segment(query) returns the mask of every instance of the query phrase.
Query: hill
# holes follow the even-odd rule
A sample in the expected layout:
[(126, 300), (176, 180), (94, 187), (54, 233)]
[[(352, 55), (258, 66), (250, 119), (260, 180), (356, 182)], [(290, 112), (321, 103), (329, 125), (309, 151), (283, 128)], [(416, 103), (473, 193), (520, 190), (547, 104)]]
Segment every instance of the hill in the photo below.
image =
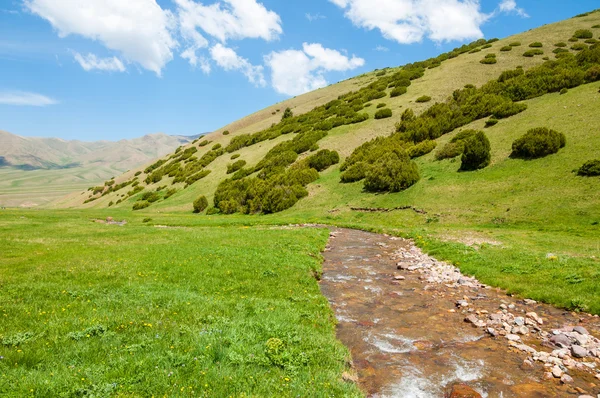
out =
[(54, 138), (41, 138), (23, 137), (0, 130), (0, 205), (9, 206), (45, 204), (75, 190), (83, 188), (124, 172), (170, 152), (179, 146), (190, 142), (199, 136), (171, 136), (161, 133), (147, 135), (143, 137), (115, 142), (108, 141), (86, 142), (74, 140), (65, 140)]

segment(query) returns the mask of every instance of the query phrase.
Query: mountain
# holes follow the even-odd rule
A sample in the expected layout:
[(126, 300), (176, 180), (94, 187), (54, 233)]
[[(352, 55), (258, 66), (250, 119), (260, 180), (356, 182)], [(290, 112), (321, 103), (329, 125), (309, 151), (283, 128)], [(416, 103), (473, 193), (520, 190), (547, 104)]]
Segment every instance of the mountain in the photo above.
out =
[[(544, 226), (589, 223), (600, 207), (599, 178), (584, 178), (572, 173), (588, 161), (599, 157), (600, 146), (598, 105), (600, 98), (596, 81), (600, 79), (599, 12), (593, 12), (502, 39), (481, 40), (423, 62), (375, 71), (279, 103), (233, 123), (155, 162), (124, 174), (94, 190), (74, 193), (53, 204), (57, 207), (139, 209), (152, 213), (192, 210), (192, 204), (201, 194), (207, 197), (211, 213), (264, 213), (301, 214), (307, 219), (354, 222), (360, 219), (360, 210), (418, 209), (429, 222), (450, 222), (458, 224), (544, 222)], [(492, 151), (482, 170), (461, 172), (461, 156), (440, 160), (438, 153), (464, 130), (484, 131)], [(511, 157), (512, 143), (532, 128), (545, 127), (565, 134), (567, 145), (555, 154), (533, 161)], [(411, 216), (389, 216), (384, 219), (406, 222)], [(341, 160), (335, 165), (336, 155), (318, 150), (335, 151)], [(407, 162), (405, 152), (414, 159)]]
[(35, 205), (47, 203), (74, 190), (83, 188), (103, 181), (168, 153), (180, 146), (191, 142), (201, 136), (171, 136), (161, 133), (148, 135), (130, 140), (85, 142), (76, 140), (65, 140), (54, 138), (41, 138), (23, 137), (0, 130), (0, 205), (6, 206)]

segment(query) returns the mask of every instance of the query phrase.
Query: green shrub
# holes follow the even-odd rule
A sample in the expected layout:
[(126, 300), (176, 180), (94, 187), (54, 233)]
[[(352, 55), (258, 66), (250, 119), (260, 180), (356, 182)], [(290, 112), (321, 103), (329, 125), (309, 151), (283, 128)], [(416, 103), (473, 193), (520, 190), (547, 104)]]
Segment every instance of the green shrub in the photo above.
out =
[(287, 108), (286, 108), (282, 116), (282, 121), (288, 119), (293, 118), (293, 116), (294, 116), (292, 111), (289, 107)]
[(563, 47), (567, 47), (567, 44), (564, 42), (561, 42), (557, 43), (553, 46), (561, 48)]
[(341, 183), (350, 183), (358, 181), (364, 179), (369, 166), (367, 163), (361, 161), (354, 164), (345, 170), (341, 175)]
[(471, 137), (464, 141), (464, 148), (461, 160), (461, 165), (460, 170), (465, 171), (478, 170), (486, 167), (490, 164), (491, 156), (491, 148), (489, 140), (482, 131), (478, 131)]
[(513, 46), (504, 46), (500, 48), (500, 51), (505, 52), (512, 51)]
[(198, 145), (201, 147), (203, 147), (209, 144), (209, 141), (208, 140), (205, 140), (201, 141)]
[(598, 40), (597, 40), (593, 38), (589, 38), (591, 39), (586, 39), (584, 42), (588, 44), (594, 44), (598, 43)]
[(524, 57), (533, 57), (537, 55), (542, 55), (544, 54), (543, 50), (535, 49), (531, 50), (529, 50), (524, 53), (523, 54)]
[(495, 64), (497, 63), (497, 59), (494, 57), (490, 58), (485, 58), (481, 60), (480, 61), (481, 64), (485, 64), (487, 65), (491, 64)]
[(244, 160), (239, 160), (231, 164), (227, 165), (227, 174), (230, 174), (235, 172), (239, 170), (247, 164), (248, 163)]
[(576, 43), (571, 46), (571, 48), (572, 50), (577, 51), (581, 51), (587, 48), (587, 45), (583, 43)]
[(137, 171), (134, 175), (134, 176), (138, 176), (143, 173), (141, 171)]
[(553, 53), (556, 54), (565, 53), (569, 53), (569, 50), (565, 48), (557, 48), (553, 50)]
[(568, 91), (568, 89), (566, 88), (562, 88), (560, 91), (560, 95), (566, 94)]
[(324, 149), (306, 159), (308, 166), (320, 172), (321, 171), (326, 169), (332, 165), (339, 163), (340, 158), (338, 152)]
[(108, 207), (110, 207), (114, 205), (114, 201), (110, 201), (108, 205)]
[(495, 118), (489, 118), (485, 123), (485, 127), (491, 127), (497, 124), (498, 122), (499, 121)]
[(196, 213), (200, 213), (204, 211), (208, 206), (208, 202), (205, 196), (204, 195), (200, 195), (193, 203), (193, 212)]
[(596, 160), (592, 160), (588, 161), (582, 165), (579, 169), (577, 173), (580, 176), (600, 176), (600, 159), (594, 159)]
[(483, 49), (487, 49), (492, 47), (492, 46), (491, 44), (487, 44), (481, 47)]
[(473, 54), (481, 51), (481, 49), (479, 48), (475, 48), (468, 53)]
[(449, 142), (442, 148), (436, 152), (435, 156), (436, 160), (451, 159), (461, 155), (464, 149), (464, 143), (462, 142), (455, 143)]
[(218, 208), (214, 207), (209, 207), (206, 212), (206, 215), (212, 215), (219, 214), (220, 212), (220, 210)]
[(165, 200), (169, 198), (174, 195), (177, 191), (177, 189), (173, 188), (166, 191), (164, 198)]
[(240, 157), (242, 155), (238, 154), (233, 154), (235, 155), (232, 155), (230, 159), (233, 160), (234, 160)]
[(575, 37), (572, 37), (567, 40), (570, 42), (578, 42), (579, 40), (579, 39)]
[(400, 154), (393, 152), (388, 152), (369, 168), (366, 173), (364, 187), (366, 191), (375, 192), (398, 192), (408, 188), (416, 183), (420, 178), (417, 165), (411, 161), (406, 153)]
[(211, 150), (215, 151), (221, 148), (223, 146), (219, 143), (215, 144), (211, 149)]
[(547, 128), (535, 128), (530, 130), (524, 135), (512, 143), (512, 152), (511, 157), (518, 158), (533, 159), (543, 157), (558, 152), (560, 148), (564, 147), (566, 143), (566, 139), (564, 134), (558, 132)]
[(390, 93), (390, 97), (392, 98), (397, 97), (406, 93), (407, 91), (407, 87), (401, 86), (396, 86)]
[(375, 113), (375, 119), (381, 119), (388, 118), (392, 116), (392, 110), (388, 108), (384, 108), (382, 109), (381, 109)]
[(543, 47), (543, 44), (540, 42), (534, 42), (528, 45), (530, 46), (528, 47), (533, 48), (539, 48)]
[(378, 109), (385, 107), (387, 105), (384, 103), (380, 103), (375, 107)]
[(225, 130), (222, 134), (225, 136), (230, 134), (231, 133), (227, 130)]
[(378, 72), (377, 72), (375, 76), (379, 77), (384, 76), (385, 76), (387, 72), (386, 70), (382, 70)]
[(150, 206), (150, 202), (146, 201), (139, 201), (135, 203), (134, 202), (133, 209), (134, 211), (139, 210), (146, 208)]
[(486, 54), (484, 58), (487, 59), (492, 58), (496, 58), (496, 54), (494, 53), (488, 53), (490, 54)]
[(593, 35), (592, 31), (585, 29), (579, 29), (581, 30), (577, 30), (574, 34), (573, 37), (580, 39), (589, 39), (593, 37)]
[(596, 66), (591, 66), (586, 72), (584, 77), (585, 81), (590, 82), (600, 81), (600, 65), (594, 65)]
[(599, 24), (592, 26), (592, 28), (596, 29), (600, 28), (600, 24)]
[(141, 221), (144, 223), (148, 223), (152, 221), (152, 218), (145, 218)]
[(437, 142), (433, 140), (426, 140), (412, 146), (407, 149), (407, 153), (411, 159), (417, 158), (425, 155), (429, 153), (434, 150), (437, 145)]
[(432, 98), (430, 96), (424, 95), (422, 96), (417, 98), (416, 101), (418, 103), (425, 103), (431, 101)]
[(516, 47), (521, 46), (521, 42), (513, 42), (509, 44), (509, 46), (514, 47)]

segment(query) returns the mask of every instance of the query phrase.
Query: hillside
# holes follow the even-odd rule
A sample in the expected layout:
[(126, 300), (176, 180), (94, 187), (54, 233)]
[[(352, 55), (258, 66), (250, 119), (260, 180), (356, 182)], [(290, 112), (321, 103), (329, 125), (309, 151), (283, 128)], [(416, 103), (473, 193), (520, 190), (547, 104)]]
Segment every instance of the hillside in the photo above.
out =
[[(342, 163), (360, 145), (378, 136), (389, 136), (405, 109), (412, 109), (416, 115), (422, 114), (436, 102), (445, 102), (454, 91), (468, 84), (479, 87), (496, 78), (504, 71), (519, 67), (528, 70), (560, 56), (559, 51), (578, 54), (577, 46), (589, 47), (592, 41), (570, 39), (578, 29), (591, 29), (597, 39), (600, 30), (590, 28), (600, 23), (600, 13), (596, 12), (539, 28), (500, 40), (479, 41), (457, 52), (458, 56), (445, 55), (427, 62), (420, 76), (412, 76), (405, 94), (390, 98), (389, 78), (416, 68), (392, 68), (363, 75), (280, 103), (235, 122), (174, 154), (162, 159), (183, 170), (187, 164), (191, 165), (194, 181), (160, 175), (159, 181), (148, 185), (144, 182), (154, 170), (146, 167), (126, 173), (115, 180), (115, 186), (136, 185), (137, 189), (122, 188), (117, 191), (97, 190), (98, 195), (76, 193), (58, 202), (57, 207), (102, 207), (131, 208), (140, 199), (141, 191), (176, 189), (167, 199), (154, 203), (145, 211), (190, 211), (192, 202), (202, 193), (212, 205), (216, 188), (227, 176), (227, 167), (235, 156), (246, 162), (245, 173), (251, 173), (250, 177), (260, 174), (255, 167), (272, 148), (288, 145), (292, 135), (280, 134), (287, 124), (280, 123), (284, 109), (289, 107), (295, 116), (323, 112), (321, 106), (349, 92), (376, 86), (384, 81), (383, 97), (366, 101), (354, 115), (366, 113), (368, 120), (330, 128), (323, 138), (317, 136), (318, 148), (339, 151)], [(595, 108), (599, 97), (596, 86), (585, 84), (562, 96), (551, 93), (523, 101), (529, 109), (485, 130), (492, 145), (492, 165), (484, 170), (472, 173), (455, 173), (458, 165), (454, 160), (435, 162), (432, 154), (416, 159), (422, 176), (416, 184), (403, 192), (384, 195), (363, 192), (361, 183), (339, 184), (339, 164), (322, 172), (318, 181), (307, 185), (309, 197), (299, 200), (287, 213), (301, 212), (315, 216), (330, 216), (332, 212), (350, 212), (352, 207), (393, 207), (409, 205), (427, 209), (438, 214), (448, 213), (453, 222), (463, 218), (488, 220), (494, 217), (489, 201), (504, 197), (513, 204), (510, 215), (520, 220), (540, 219), (545, 213), (557, 211), (559, 204), (590, 194), (597, 186), (597, 180), (575, 178), (569, 172), (598, 152), (600, 140), (594, 130)], [(568, 136), (569, 145), (558, 154), (535, 162), (524, 162), (508, 158), (512, 141), (525, 133), (527, 128), (541, 126), (559, 130)], [(576, 219), (583, 218), (598, 204), (592, 199), (573, 207), (560, 209)], [(567, 184), (570, 188), (561, 193), (561, 202), (548, 198), (548, 178), (556, 178), (557, 189)], [(243, 144), (240, 149), (230, 146), (232, 141), (261, 131), (264, 136), (253, 139), (258, 143)], [(380, 102), (392, 111), (392, 117), (377, 120), (373, 117)], [(542, 179), (534, 178), (533, 170), (539, 170), (542, 164), (541, 170), (563, 170), (561, 175), (551, 173)], [(481, 119), (459, 129), (482, 128), (485, 122)], [(438, 149), (451, 138), (452, 133), (436, 138)], [(527, 186), (527, 190), (507, 188), (506, 179), (518, 186)], [(487, 195), (473, 195), (470, 188), (484, 189)], [(527, 57), (523, 53), (539, 49), (543, 54)], [(420, 103), (415, 100), (424, 95), (431, 97), (431, 101)], [(482, 61), (495, 55), (496, 63), (486, 65)], [(158, 171), (164, 170), (167, 166), (157, 163)], [(541, 42), (541, 49), (530, 44)], [(302, 160), (308, 153), (299, 151)], [(564, 41), (564, 48), (554, 45)]]
[(169, 153), (179, 146), (190, 142), (199, 136), (171, 136), (161, 133), (148, 135), (130, 140), (86, 142), (75, 140), (65, 140), (54, 138), (23, 137), (0, 130), (0, 205), (4, 206), (37, 205), (46, 204), (71, 192), (100, 182), (146, 163), (151, 160)]

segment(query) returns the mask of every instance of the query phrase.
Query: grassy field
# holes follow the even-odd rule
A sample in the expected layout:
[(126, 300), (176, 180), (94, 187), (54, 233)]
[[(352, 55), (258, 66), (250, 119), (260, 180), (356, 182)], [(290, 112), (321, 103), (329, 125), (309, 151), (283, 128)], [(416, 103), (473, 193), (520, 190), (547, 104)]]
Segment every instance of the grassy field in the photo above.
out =
[(90, 222), (91, 212), (46, 212), (30, 210), (0, 212), (1, 254), (0, 281), (0, 395), (12, 397), (37, 396), (168, 396), (172, 397), (211, 396), (356, 396), (361, 394), (353, 384), (342, 381), (341, 375), (346, 369), (349, 353), (335, 338), (333, 316), (313, 277), (320, 269), (320, 250), (324, 247), (328, 234), (326, 230), (231, 226), (158, 228), (144, 224), (139, 217), (128, 217), (130, 223), (123, 227)]

